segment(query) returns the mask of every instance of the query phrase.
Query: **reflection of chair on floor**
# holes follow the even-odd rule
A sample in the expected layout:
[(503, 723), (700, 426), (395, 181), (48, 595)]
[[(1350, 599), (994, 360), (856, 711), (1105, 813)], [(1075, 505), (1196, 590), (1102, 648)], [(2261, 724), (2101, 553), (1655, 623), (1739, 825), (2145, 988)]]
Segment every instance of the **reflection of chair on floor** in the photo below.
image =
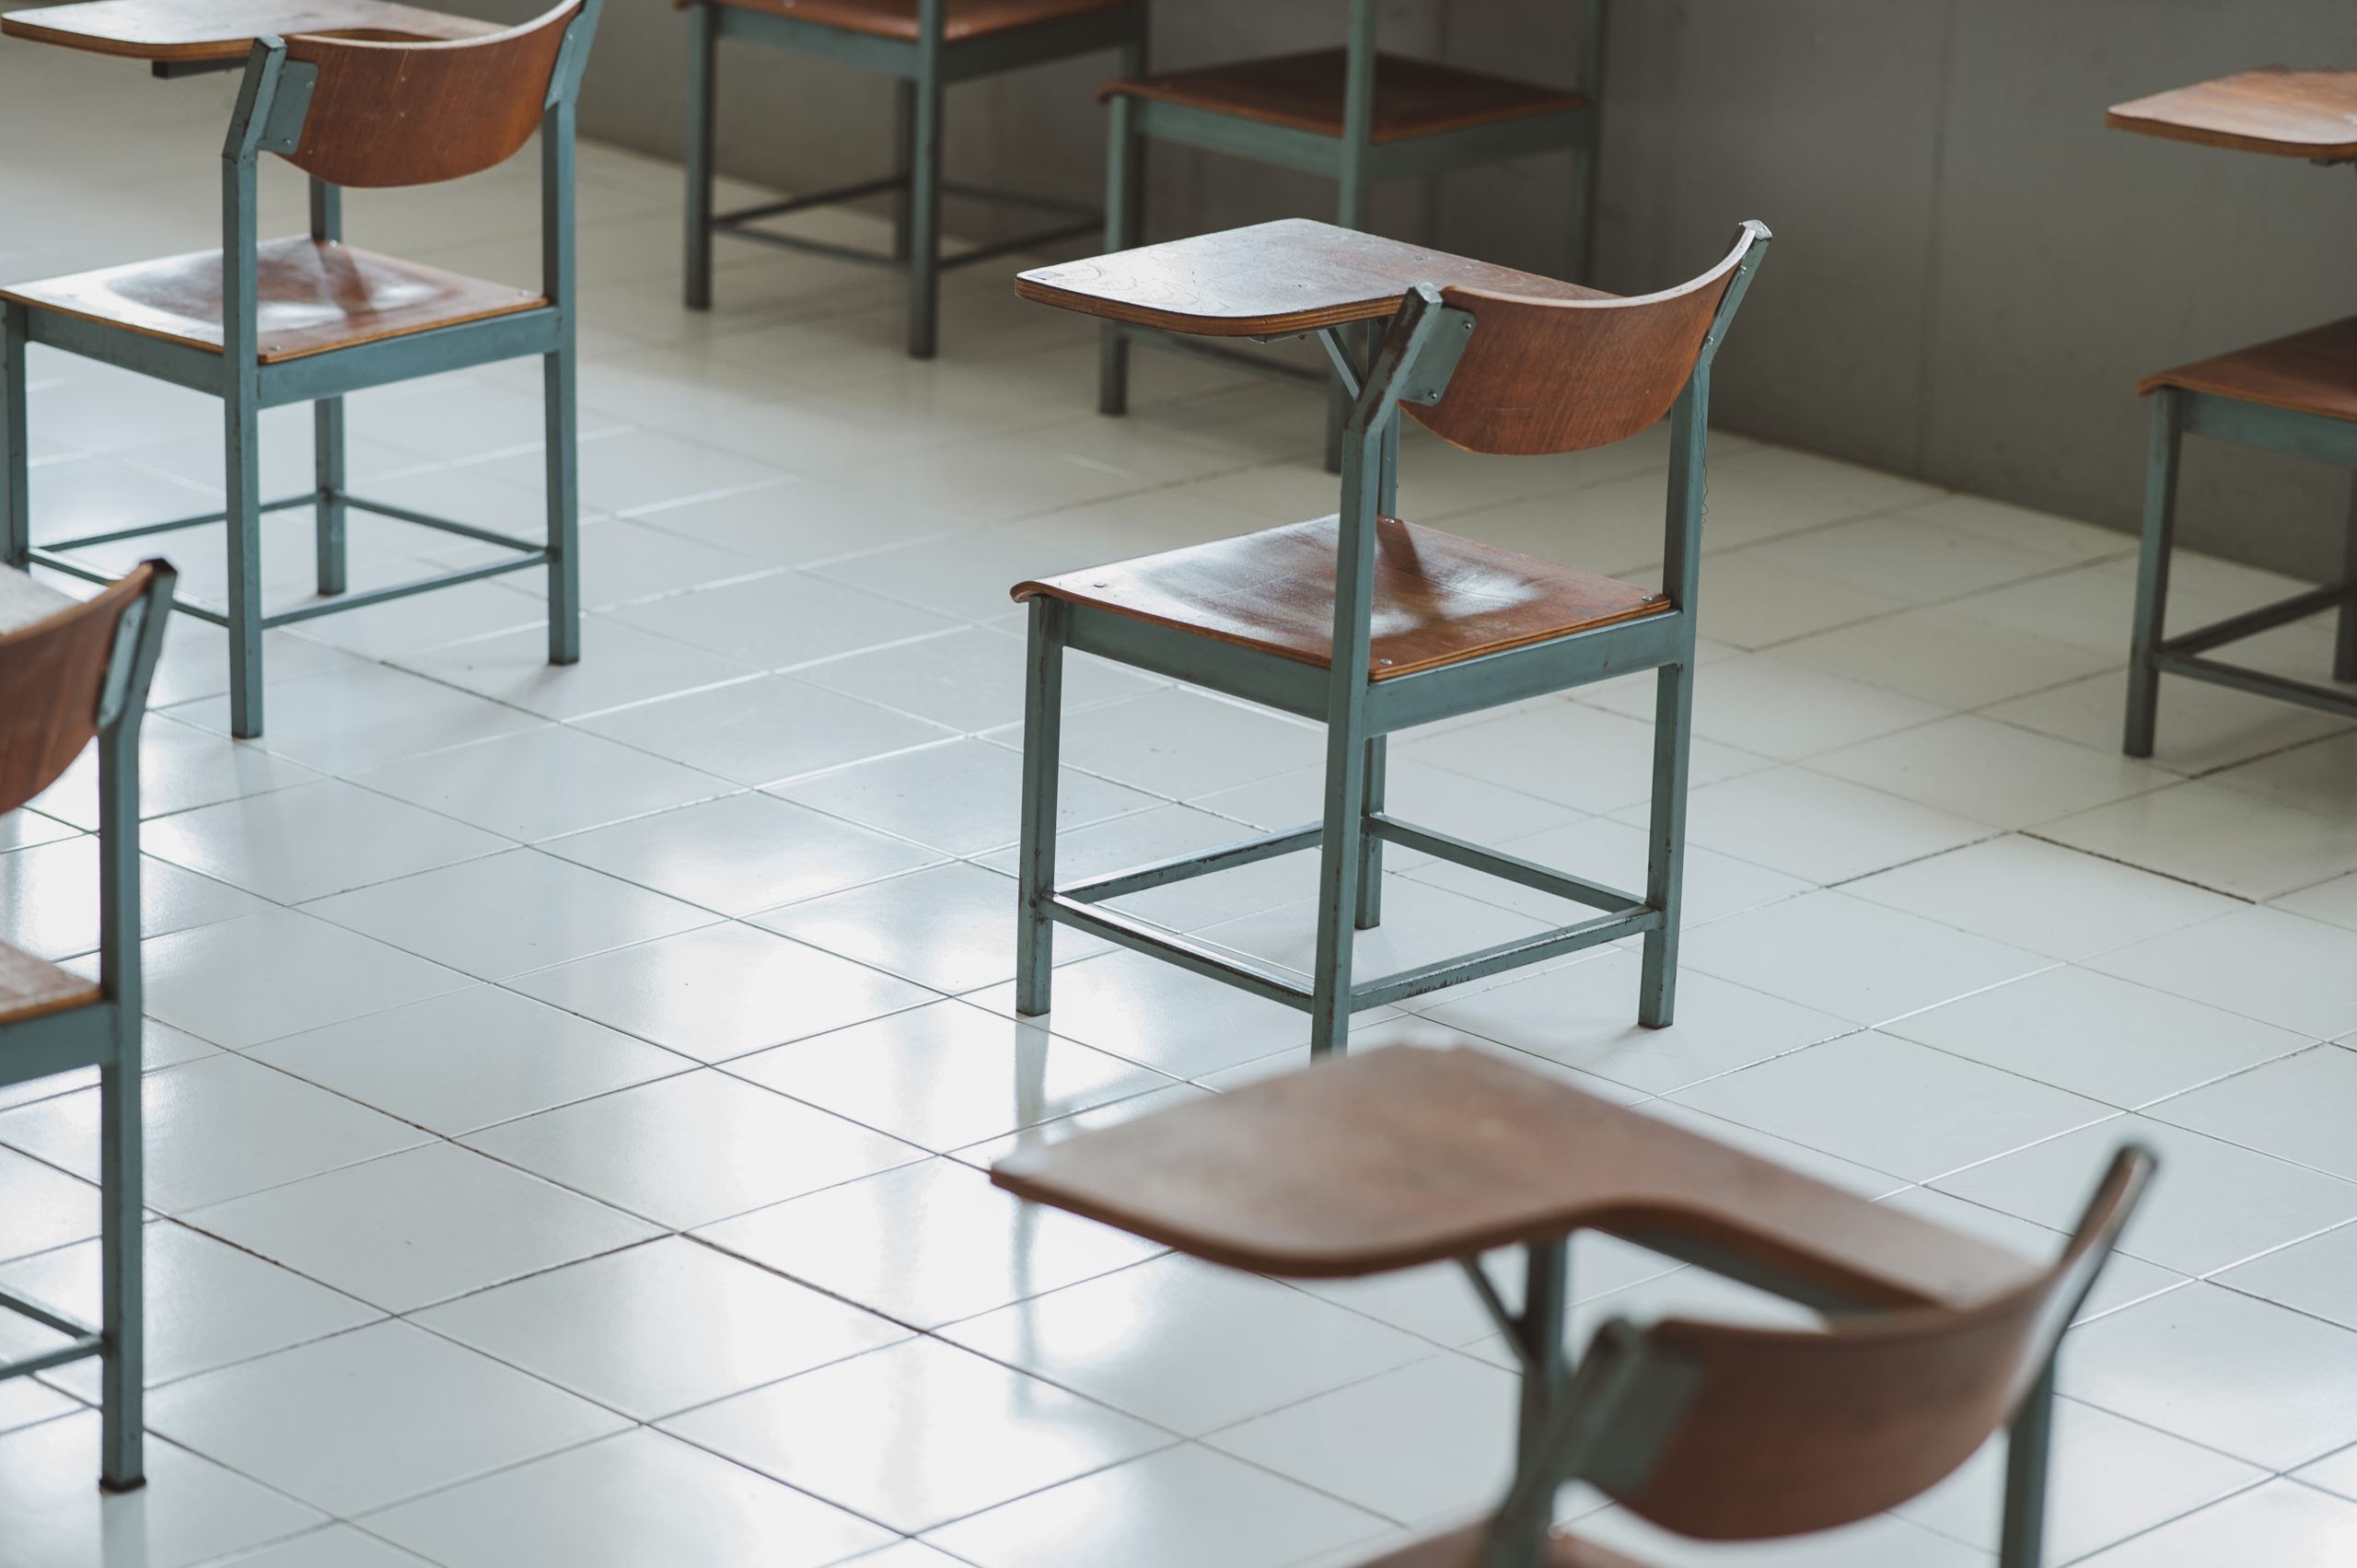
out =
[(2223, 645), (2339, 607), (2331, 676), (2338, 682), (2357, 682), (2357, 480), (2353, 480), (2342, 579), (2196, 630), (2164, 635), (2174, 533), (2179, 449), (2187, 433), (2298, 455), (2357, 470), (2357, 317), (2146, 377), (2137, 389), (2155, 397), (2123, 750), (2131, 757), (2150, 757), (2154, 751), (2161, 675), (2182, 676), (2357, 717), (2357, 692), (2228, 663), (2210, 656)]
[[(1360, 1277), (1456, 1259), (1525, 1363), (1517, 1476), (1493, 1519), (1378, 1556), (1366, 1568), (1644, 1568), (1636, 1560), (1585, 1539), (1548, 1536), (1558, 1486), (1585, 1481), (1640, 1517), (1689, 1538), (1760, 1541), (1848, 1525), (1907, 1502), (1953, 1471), (2010, 1422), (2001, 1568), (2036, 1568), (2040, 1562), (2055, 1353), (2150, 1178), (2153, 1157), (2133, 1147), (2118, 1154), (2057, 1261), (2042, 1270), (1932, 1225), (1479, 1052), (1396, 1047), (1335, 1061), (1001, 1160), (993, 1179), (1022, 1197), (1066, 1209), (1212, 1261), (1286, 1278)], [(1799, 1331), (1670, 1319), (1643, 1329), (1617, 1318), (1598, 1329), (1575, 1371), (1565, 1365), (1569, 1235), (1598, 1229), (1835, 1314), (1823, 1330)], [(1510, 1312), (1479, 1262), (1482, 1252), (1515, 1244), (1529, 1255), (1523, 1308)]]
[[(1062, 922), (1309, 1013), (1312, 1051), (1337, 1050), (1355, 1012), (1631, 935), (1644, 938), (1640, 1022), (1668, 1025), (1674, 1004), (1710, 366), (1769, 239), (1764, 226), (1747, 224), (1724, 258), (1699, 278), (1660, 294), (1625, 299), (1507, 273), (1516, 285), (1409, 288), (1372, 364), (1353, 367), (1336, 333), (1333, 318), (1277, 330), (1320, 331), (1337, 366), (1353, 380), (1340, 515), (1016, 587), (1031, 611), (1019, 904), (1017, 1009), (1028, 1016), (1051, 1006), (1052, 923)], [(1061, 658), (1068, 646), (1326, 723), (1326, 797), (1323, 821), (1212, 852), (1062, 887), (1054, 882)], [(1392, 732), (1643, 670), (1658, 671), (1650, 863), (1644, 893), (1625, 893), (1399, 821), (1384, 810), (1386, 738)], [(1661, 593), (1413, 526), (1395, 516), (1400, 410), (1457, 446), (1485, 454), (1538, 455), (1599, 447), (1672, 420)], [(1350, 298), (1405, 249), (1315, 224), (1291, 223), (1178, 242), (1026, 275), (1032, 297), (1074, 298), (1105, 316), (1246, 328), (1224, 293)], [(1379, 923), (1382, 845), (1388, 841), (1603, 912), (1562, 928), (1377, 980), (1353, 981), (1353, 931)], [(1102, 908), (1125, 894), (1317, 845), (1322, 857), (1313, 981)], [(1412, 265), (1502, 273), (1458, 259), (1412, 251)], [(1069, 280), (1061, 297), (1041, 281)]]
[[(31, 560), (104, 582), (73, 550), (226, 519), (229, 577), (224, 611), (181, 602), (178, 608), (228, 629), (232, 733), (253, 737), (262, 730), (261, 633), (266, 629), (509, 571), (547, 566), (551, 662), (571, 664), (579, 656), (574, 341), (574, 110), (600, 0), (569, 0), (534, 22), (474, 39), (418, 44), (302, 36), (256, 41), (223, 151), (223, 249), (0, 288), (6, 347), (0, 357), (0, 564)], [(99, 359), (224, 401), (226, 511), (31, 547), (24, 403), (28, 342)], [(345, 490), (343, 397), (354, 390), (526, 355), (544, 359), (548, 519), (543, 541), (363, 500)], [(452, 180), (503, 162), (540, 132), (542, 282), (538, 292), (489, 284), (343, 244), (342, 187), (405, 187)], [(347, 593), (344, 529), (347, 508), (390, 517), (508, 549), (512, 555), (415, 581)], [(261, 514), (300, 506), (315, 509), (318, 601), (266, 616), (261, 608)], [(316, 488), (275, 501), (260, 498), (258, 422), (263, 409), (307, 401), (315, 407)], [(262, 152), (278, 154), (311, 176), (308, 236), (257, 240), (257, 169)]]
[[(93, 1066), (99, 1070), (101, 1323), (95, 1330), (27, 1297), (0, 1290), (0, 1305), (66, 1336), (63, 1344), (0, 1364), (0, 1381), (91, 1356), (101, 1357), (102, 1486), (125, 1491), (143, 1482), (143, 1397), (141, 1045), (142, 1027), (138, 739), (176, 581), (170, 566), (151, 561), (79, 606), (57, 595), (57, 610), (0, 636), (0, 810), (15, 810), (52, 784), (96, 738), (99, 822), (99, 970), (97, 981), (0, 944), (0, 1087)], [(0, 610), (42, 592), (20, 575), (0, 569)]]

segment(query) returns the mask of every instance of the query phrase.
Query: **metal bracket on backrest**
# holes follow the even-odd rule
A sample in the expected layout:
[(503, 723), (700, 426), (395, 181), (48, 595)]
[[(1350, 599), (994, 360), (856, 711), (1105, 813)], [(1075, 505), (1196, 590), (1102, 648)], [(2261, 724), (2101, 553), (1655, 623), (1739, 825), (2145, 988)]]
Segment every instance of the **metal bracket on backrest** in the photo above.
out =
[(598, 20), (601, 0), (587, 0), (564, 31), (552, 69), (543, 110), (555, 109), (560, 103), (576, 99)]
[(1438, 405), (1476, 330), (1477, 320), (1471, 313), (1450, 306), (1439, 309), (1434, 328), (1420, 352), (1406, 368), (1398, 391), (1399, 401), (1430, 406)]
[(149, 611), (148, 600), (143, 597), (128, 604), (118, 622), (109, 657), (95, 721), (98, 729), (107, 730), (122, 716), (137, 664), (140, 640)]
[(318, 79), (319, 67), (311, 62), (283, 62), (265, 121), (255, 145), (258, 151), (289, 156), (298, 148)]

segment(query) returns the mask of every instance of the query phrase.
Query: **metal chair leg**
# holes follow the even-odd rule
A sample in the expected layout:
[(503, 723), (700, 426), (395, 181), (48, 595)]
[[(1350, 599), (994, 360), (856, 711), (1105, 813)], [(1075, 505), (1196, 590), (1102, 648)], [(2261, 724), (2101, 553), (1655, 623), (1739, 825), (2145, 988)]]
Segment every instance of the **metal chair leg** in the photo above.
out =
[(2001, 1535), (1999, 1568), (2042, 1568), (2046, 1494), (2049, 1469), (2054, 1392), (2053, 1366), (2049, 1364), (2026, 1398), (2008, 1429), (2006, 1479)]
[(104, 1348), (101, 1370), (101, 1488), (109, 1492), (125, 1492), (144, 1485), (144, 1245), (142, 1188), (141, 1020), (134, 1010), (117, 1019), (117, 1062), (100, 1069), (101, 1295), (101, 1331)]
[(577, 663), (581, 656), (581, 603), (576, 387), (574, 346), (568, 342), (543, 358), (544, 380), (547, 535), (552, 556), (548, 568), (550, 663), (559, 666)]
[(1357, 930), (1374, 930), (1380, 925), (1382, 902), (1383, 842), (1365, 820), (1385, 809), (1385, 788), (1387, 767), (1387, 737), (1378, 736), (1365, 741), (1364, 769), (1364, 781), (1355, 921)]
[[(2335, 652), (2332, 672), (2333, 679), (2343, 682), (2357, 681), (2357, 599), (2343, 603), (2338, 613)], [(2344, 543), (2343, 587), (2357, 595), (2357, 475), (2352, 475), (2349, 517)]]
[(912, 152), (915, 136), (916, 99), (914, 83), (907, 78), (896, 78), (894, 85), (893, 136), (893, 169), (900, 182), (894, 192), (892, 201), (892, 256), (895, 261), (905, 265), (911, 258), (911, 238)]
[(27, 563), (29, 546), (29, 447), (27, 408), (27, 312), (21, 305), (0, 305), (0, 563), (22, 569)]
[(1343, 1050), (1352, 1016), (1354, 917), (1358, 911), (1365, 803), (1367, 738), (1337, 725), (1329, 726), (1318, 912), (1310, 1023), (1310, 1048), (1314, 1057)]
[(315, 479), (317, 493), (314, 504), (317, 588), (321, 597), (343, 593), (347, 587), (345, 425), (344, 401), (340, 397), (314, 402)]
[(2144, 516), (2133, 626), (2123, 750), (2131, 757), (2150, 758), (2154, 749), (2160, 673), (2154, 661), (2155, 649), (2163, 639), (2174, 531), (2178, 470), (2182, 438), (2179, 395), (2173, 388), (2156, 392), (2148, 462)]
[[(1126, 95), (1114, 98), (1109, 108), (1105, 248), (1110, 252), (1132, 249), (1142, 242), (1143, 224), (1144, 139), (1137, 134), (1135, 102)], [(1125, 413), (1128, 406), (1131, 343), (1121, 325), (1109, 321), (1100, 324), (1099, 412), (1112, 417)], [(1123, 49), (1120, 75), (1132, 80), (1144, 73), (1144, 41), (1142, 38)]]
[(685, 240), (683, 300), (687, 309), (710, 309), (712, 290), (712, 249), (714, 184), (714, 149), (715, 138), (717, 19), (713, 0), (698, 0), (690, 6), (687, 85)]
[(1030, 600), (1021, 796), (1018, 878), (1016, 1010), (1026, 1016), (1049, 1012), (1051, 1003), (1053, 923), (1044, 911), (1054, 893), (1061, 726), (1061, 691), (1064, 641), (1063, 610), (1061, 602), (1042, 595)]
[(226, 525), (228, 564), (226, 608), (230, 673), (231, 731), (238, 738), (252, 738), (261, 734), (263, 719), (258, 408), (253, 379), (248, 376), (223, 401), (226, 485)]
[(930, 359), (936, 354), (941, 232), (944, 91), (935, 63), (913, 83), (914, 99), (910, 197), (910, 226), (908, 352), (912, 358)]
[(1690, 651), (1685, 662), (1658, 669), (1646, 903), (1662, 912), (1662, 925), (1643, 937), (1638, 1022), (1644, 1028), (1662, 1028), (1673, 1023), (1675, 1009), (1694, 673)]

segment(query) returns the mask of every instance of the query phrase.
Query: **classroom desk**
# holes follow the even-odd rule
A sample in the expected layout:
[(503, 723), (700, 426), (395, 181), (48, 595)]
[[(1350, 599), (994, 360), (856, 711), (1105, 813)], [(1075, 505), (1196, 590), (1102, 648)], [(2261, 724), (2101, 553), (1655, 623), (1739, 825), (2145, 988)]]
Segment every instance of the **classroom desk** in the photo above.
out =
[(2109, 128), (2234, 150), (2329, 163), (2357, 160), (2357, 70), (2292, 70), (2278, 66), (2252, 70), (2170, 90), (2111, 107), (2105, 119)]
[(151, 63), (158, 76), (231, 67), (243, 64), (256, 36), (323, 33), (365, 39), (452, 41), (476, 38), (503, 30), (502, 25), (382, 0), (82, 0), (76, 3), (15, 11), (0, 17), (0, 35)]

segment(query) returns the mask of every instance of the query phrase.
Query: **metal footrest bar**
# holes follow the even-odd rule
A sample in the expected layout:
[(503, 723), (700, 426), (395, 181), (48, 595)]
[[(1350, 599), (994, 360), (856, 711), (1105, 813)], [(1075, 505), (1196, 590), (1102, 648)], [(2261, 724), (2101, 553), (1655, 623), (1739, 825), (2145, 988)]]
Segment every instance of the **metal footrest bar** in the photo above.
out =
[[(893, 175), (714, 215), (709, 221), (713, 230), (781, 248), (865, 264), (905, 269), (908, 261), (896, 256), (807, 237), (782, 234), (751, 226), (760, 221), (911, 188), (911, 181), (907, 175)], [(943, 194), (1001, 205), (1067, 215), (1074, 222), (990, 242), (940, 257), (936, 264), (944, 270), (969, 265), (1102, 230), (1102, 211), (1060, 200), (962, 182), (943, 182)]]
[[(41, 548), (60, 552), (121, 541), (129, 539), (226, 521), (226, 510), (203, 515), (135, 526), (64, 540), (41, 541)], [(314, 504), (319, 497), (312, 491), (261, 503), (256, 511), (266, 514)]]
[(348, 507), (520, 552), (544, 552), (545, 540), (522, 538), (386, 503), (377, 502), (345, 494), (341, 498)]
[(98, 1331), (89, 1325), (37, 1299), (9, 1291), (0, 1290), (0, 1307), (63, 1333), (78, 1336), (87, 1335), (95, 1337)]
[(1287, 972), (1230, 954), (1114, 912), (1100, 910), (1060, 894), (1049, 899), (1047, 913), (1057, 921), (1271, 1000), (1306, 1011), (1311, 1005), (1312, 990)]
[(530, 553), (370, 590), (345, 593), (321, 601), (263, 616), (259, 623), (265, 630), (350, 610), (550, 563), (554, 558), (550, 551), (535, 548)]
[(2165, 647), (2153, 655), (2154, 667), (2162, 673), (2195, 679), (2256, 694), (2273, 698), (2357, 719), (2357, 691), (2343, 690), (2275, 675), (2197, 656), (2175, 652)]
[(837, 204), (907, 187), (909, 181), (905, 176), (890, 176), (714, 215), (710, 221), (714, 228), (727, 228), (764, 219), (828, 205)]
[(102, 1339), (95, 1333), (86, 1333), (51, 1350), (0, 1364), (0, 1382), (46, 1370), (61, 1365), (102, 1355), (104, 1348)]
[(1059, 887), (1058, 895), (1084, 904), (1105, 901), (1168, 884), (1280, 856), (1315, 845), (1322, 836), (1322, 825), (1312, 823), (1208, 851), (1176, 857)]
[(2189, 655), (2207, 651), (2270, 629), (2295, 621), (2357, 598), (2357, 585), (2326, 585), (2272, 604), (2258, 608), (2200, 628), (2162, 640), (2155, 651)]
[(1639, 906), (1632, 910), (1600, 915), (1593, 919), (1502, 943), (1463, 958), (1443, 961), (1353, 985), (1350, 1008), (1354, 1012), (1389, 1004), (1631, 935), (1652, 931), (1661, 926), (1662, 911)]
[(1620, 912), (1644, 906), (1642, 896), (1616, 889), (1513, 856), (1500, 854), (1453, 836), (1405, 823), (1379, 813), (1369, 819), (1369, 827), (1385, 841), (1573, 901), (1608, 912)]

